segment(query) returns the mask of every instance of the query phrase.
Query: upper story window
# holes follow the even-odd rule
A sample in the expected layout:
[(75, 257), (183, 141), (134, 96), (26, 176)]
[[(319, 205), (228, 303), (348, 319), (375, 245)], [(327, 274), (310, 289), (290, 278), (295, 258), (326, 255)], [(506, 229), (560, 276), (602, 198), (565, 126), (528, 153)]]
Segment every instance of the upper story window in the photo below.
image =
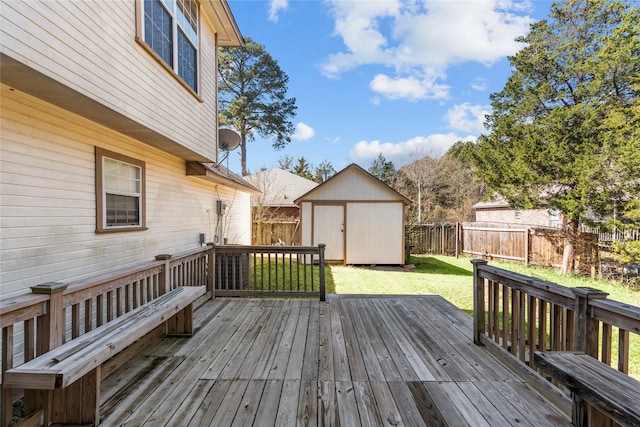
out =
[(143, 40), (160, 58), (168, 66), (195, 92), (198, 93), (198, 3), (194, 0), (143, 0)]
[(98, 232), (136, 230), (145, 229), (145, 201), (144, 197), (145, 167), (144, 162), (98, 148), (96, 148), (96, 199), (97, 203), (96, 210), (97, 225), (96, 229)]
[(522, 214), (522, 210), (520, 208), (516, 208), (514, 211), (514, 218), (517, 219), (521, 219)]

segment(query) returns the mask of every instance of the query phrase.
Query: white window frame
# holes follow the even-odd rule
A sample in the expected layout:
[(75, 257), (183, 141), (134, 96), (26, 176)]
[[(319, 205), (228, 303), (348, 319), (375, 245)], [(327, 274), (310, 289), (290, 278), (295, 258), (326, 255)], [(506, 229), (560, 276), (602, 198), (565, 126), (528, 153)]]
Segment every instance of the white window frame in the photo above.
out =
[[(96, 233), (146, 230), (146, 210), (145, 195), (146, 177), (145, 163), (139, 160), (113, 152), (96, 147), (95, 152), (96, 176)], [(108, 207), (107, 196), (109, 194), (138, 198), (138, 220), (132, 224), (107, 224), (108, 217), (107, 212)], [(125, 189), (108, 188), (107, 181), (107, 169), (104, 163), (109, 160), (114, 161), (139, 170), (138, 181), (138, 186), (137, 190)], [(122, 177), (127, 181), (128, 177)]]
[[(138, 20), (137, 32), (138, 34), (137, 41), (143, 45), (154, 57), (158, 61), (164, 66), (188, 89), (196, 95), (200, 92), (201, 83), (200, 36), (200, 8), (199, 3), (194, 1), (196, 5), (195, 30), (188, 23), (188, 19), (180, 11), (178, 3), (186, 0), (137, 0), (137, 10)], [(172, 64), (168, 64), (145, 40), (145, 8), (144, 3), (147, 1), (158, 1), (161, 5), (168, 13), (171, 19), (172, 31)], [(178, 34), (179, 29), (186, 35), (191, 44), (195, 49), (196, 65), (195, 88), (189, 85), (180, 75), (179, 65)]]

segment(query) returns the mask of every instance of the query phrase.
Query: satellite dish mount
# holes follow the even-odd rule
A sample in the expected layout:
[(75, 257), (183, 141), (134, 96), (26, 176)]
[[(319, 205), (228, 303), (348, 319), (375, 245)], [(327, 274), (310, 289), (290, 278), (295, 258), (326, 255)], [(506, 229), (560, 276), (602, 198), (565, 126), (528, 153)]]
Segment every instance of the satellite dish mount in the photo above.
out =
[(239, 146), (241, 142), (241, 138), (239, 134), (233, 130), (226, 128), (220, 128), (218, 131), (218, 148), (221, 150), (226, 152), (223, 157), (218, 163), (219, 164), (228, 158), (229, 153), (234, 150)]

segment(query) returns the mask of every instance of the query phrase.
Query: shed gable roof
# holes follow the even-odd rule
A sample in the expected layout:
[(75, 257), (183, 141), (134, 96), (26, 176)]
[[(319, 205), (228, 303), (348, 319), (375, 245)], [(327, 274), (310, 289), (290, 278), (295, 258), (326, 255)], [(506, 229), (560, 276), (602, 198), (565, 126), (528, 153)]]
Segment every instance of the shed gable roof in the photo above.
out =
[(308, 200), (352, 200), (375, 201), (401, 201), (407, 205), (412, 203), (409, 199), (390, 187), (386, 184), (356, 164), (354, 163), (348, 166), (329, 179), (295, 200), (296, 204)]

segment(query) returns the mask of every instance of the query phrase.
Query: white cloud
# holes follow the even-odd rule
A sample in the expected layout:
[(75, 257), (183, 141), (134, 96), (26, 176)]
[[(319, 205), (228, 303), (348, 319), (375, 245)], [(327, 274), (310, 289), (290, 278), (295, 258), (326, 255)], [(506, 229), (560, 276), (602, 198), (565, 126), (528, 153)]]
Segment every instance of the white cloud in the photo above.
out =
[(470, 85), (473, 89), (481, 92), (486, 90), (487, 88), (487, 82), (486, 78), (478, 77)]
[(448, 127), (453, 130), (471, 133), (477, 135), (481, 134), (484, 130), (484, 126), (485, 116), (490, 114), (491, 110), (490, 106), (480, 105), (473, 105), (466, 103), (456, 105), (449, 109), (445, 117), (448, 123)]
[(292, 134), (292, 139), (299, 141), (305, 141), (312, 138), (315, 134), (315, 130), (307, 124), (301, 122), (296, 125), (296, 129), (293, 135)]
[[(342, 38), (346, 50), (329, 55), (322, 67), (323, 74), (328, 77), (337, 77), (342, 73), (362, 65), (382, 65), (393, 69), (396, 74), (381, 82), (379, 75), (371, 83), (372, 89), (382, 84), (385, 90), (378, 92), (392, 99), (404, 98), (416, 99), (416, 93), (422, 93), (424, 97), (446, 96), (445, 86), (436, 82), (446, 78), (446, 71), (451, 65), (469, 62), (478, 62), (489, 65), (517, 52), (521, 45), (515, 42), (516, 37), (526, 34), (532, 19), (524, 14), (530, 6), (528, 2), (506, 0), (454, 1), (430, 1), (418, 2), (414, 0), (358, 1), (331, 0), (330, 4), (335, 23), (334, 34)], [(391, 82), (396, 82), (397, 92), (391, 86)], [(414, 85), (414, 90), (406, 90), (409, 84)]]
[(278, 22), (278, 14), (279, 12), (288, 8), (288, 0), (271, 0), (270, 2), (268, 16), (268, 20), (274, 22)]
[(433, 134), (426, 137), (422, 136), (415, 137), (408, 140), (396, 143), (375, 141), (361, 141), (354, 145), (349, 154), (350, 158), (354, 161), (361, 164), (370, 164), (380, 153), (388, 161), (392, 161), (397, 168), (407, 163), (421, 158), (427, 156), (434, 158), (439, 158), (455, 143), (460, 140), (469, 141), (475, 141), (475, 136), (463, 136), (453, 133), (446, 134)]
[(435, 83), (435, 78), (430, 78), (420, 79), (415, 76), (393, 78), (383, 74), (379, 74), (374, 77), (370, 84), (372, 90), (390, 99), (398, 99), (403, 98), (412, 101), (429, 98), (447, 98), (449, 88), (448, 86)]

